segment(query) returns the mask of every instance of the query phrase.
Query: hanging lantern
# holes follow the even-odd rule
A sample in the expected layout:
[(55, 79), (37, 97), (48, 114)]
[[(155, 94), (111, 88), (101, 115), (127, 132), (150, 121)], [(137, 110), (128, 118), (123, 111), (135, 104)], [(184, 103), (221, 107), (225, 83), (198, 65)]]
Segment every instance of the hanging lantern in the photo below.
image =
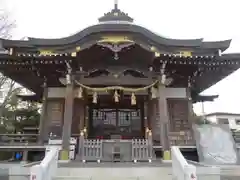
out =
[(166, 76), (167, 75), (163, 74), (161, 79), (161, 83), (164, 84), (165, 84), (166, 80)]
[(136, 105), (136, 97), (134, 93), (132, 93), (131, 98), (131, 105)]
[(147, 127), (146, 126), (146, 131), (145, 129), (146, 133), (148, 133), (150, 129)]
[(71, 78), (69, 74), (67, 74), (66, 77), (66, 82), (67, 84), (71, 84)]
[(97, 92), (94, 92), (93, 95), (93, 101), (91, 101), (95, 104), (97, 104)]
[(116, 89), (114, 93), (114, 98), (115, 102), (119, 102), (119, 95)]
[(150, 129), (148, 132), (148, 136), (152, 136), (152, 131)]
[(156, 92), (156, 88), (152, 87), (151, 88), (151, 98), (153, 99), (157, 98)]
[(9, 53), (9, 55), (13, 55), (13, 48), (10, 48)]
[(78, 96), (78, 98), (82, 98), (83, 96), (83, 91), (82, 87), (79, 87)]

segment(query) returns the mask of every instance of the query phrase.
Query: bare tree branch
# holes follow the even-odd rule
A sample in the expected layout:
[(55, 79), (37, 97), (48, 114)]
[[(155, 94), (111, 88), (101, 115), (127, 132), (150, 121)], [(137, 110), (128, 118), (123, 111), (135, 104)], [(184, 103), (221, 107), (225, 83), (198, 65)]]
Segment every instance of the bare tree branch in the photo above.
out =
[[(17, 87), (15, 82), (2, 74), (0, 74), (0, 91), (2, 92), (2, 96), (0, 100), (0, 117), (1, 117), (3, 112), (7, 107), (11, 101), (11, 100), (16, 93), (20, 93), (20, 88)], [(0, 9), (0, 38), (8, 39), (12, 37), (11, 33), (13, 29), (14, 27), (15, 29), (15, 21), (12, 21), (10, 18), (9, 13), (8, 13), (5, 11)]]
[(0, 38), (8, 39), (12, 37), (11, 32), (15, 27), (15, 21), (12, 21), (10, 18), (9, 13), (6, 13), (8, 12), (2, 10), (1, 12), (0, 10)]

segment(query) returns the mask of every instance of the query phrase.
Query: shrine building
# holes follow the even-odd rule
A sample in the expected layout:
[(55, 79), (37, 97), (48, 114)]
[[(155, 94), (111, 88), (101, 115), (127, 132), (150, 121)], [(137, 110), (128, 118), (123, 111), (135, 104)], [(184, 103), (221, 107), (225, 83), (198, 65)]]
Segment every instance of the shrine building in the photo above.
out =
[(69, 149), (69, 138), (84, 136), (85, 139), (97, 139), (104, 143), (109, 140), (119, 139), (125, 142), (135, 139), (152, 139), (152, 147), (159, 147), (162, 152), (169, 152), (171, 145), (184, 146), (196, 146), (191, 127), (194, 122), (193, 103), (201, 101), (211, 101), (218, 96), (201, 96), (200, 93), (218, 82), (235, 71), (240, 67), (240, 54), (224, 54), (223, 52), (230, 46), (231, 40), (208, 42), (201, 39), (172, 39), (161, 36), (145, 28), (134, 23), (134, 19), (119, 9), (117, 3), (113, 9), (98, 19), (98, 24), (88, 27), (74, 35), (57, 39), (28, 38), (28, 40), (12, 40), (0, 39), (0, 72), (33, 92), (35, 95), (21, 96), (22, 100), (37, 101), (42, 103), (41, 121), (39, 129), (39, 142), (44, 143), (52, 136), (62, 139), (62, 159), (67, 158)]

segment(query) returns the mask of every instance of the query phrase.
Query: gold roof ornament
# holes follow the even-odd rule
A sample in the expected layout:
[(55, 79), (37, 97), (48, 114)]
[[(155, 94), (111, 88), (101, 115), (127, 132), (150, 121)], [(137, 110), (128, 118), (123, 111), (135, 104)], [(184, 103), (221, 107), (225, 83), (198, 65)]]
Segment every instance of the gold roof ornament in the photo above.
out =
[(13, 55), (13, 48), (10, 48), (9, 53), (9, 55)]
[(77, 52), (72, 52), (71, 55), (72, 57), (76, 57), (77, 56)]
[(192, 56), (192, 52), (190, 51), (180, 51), (178, 55), (181, 56), (185, 57), (189, 57)]
[(148, 132), (148, 136), (152, 136), (152, 131), (150, 129)]
[(152, 51), (156, 51), (156, 47), (155, 46), (151, 46), (150, 49)]
[(40, 55), (43, 56), (47, 56), (58, 55), (58, 54), (53, 52), (50, 50), (40, 50)]
[(127, 43), (134, 43), (134, 41), (130, 39), (126, 36), (103, 36), (105, 37), (101, 37), (103, 38), (97, 42), (100, 43), (110, 43), (114, 44)]
[(151, 46), (150, 49), (153, 53), (154, 52), (155, 57), (160, 57), (160, 53), (156, 47), (155, 46)]
[(145, 129), (146, 133), (148, 133), (150, 129), (147, 127), (146, 126), (146, 131)]
[(78, 53), (81, 49), (81, 47), (79, 46), (78, 47), (77, 45), (76, 50)]
[(159, 52), (155, 52), (155, 57), (160, 57), (160, 53)]

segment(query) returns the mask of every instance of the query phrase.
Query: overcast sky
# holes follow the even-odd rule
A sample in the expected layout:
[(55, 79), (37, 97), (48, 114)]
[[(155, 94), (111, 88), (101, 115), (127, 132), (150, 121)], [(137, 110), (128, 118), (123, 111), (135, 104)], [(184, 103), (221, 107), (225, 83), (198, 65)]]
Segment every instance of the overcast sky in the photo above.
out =
[[(120, 9), (126, 12), (135, 19), (135, 23), (143, 26), (163, 36), (173, 38), (203, 38), (206, 40), (219, 40), (232, 39), (231, 47), (225, 53), (240, 52), (240, 28), (239, 21), (240, 13), (239, 8), (240, 2), (237, 0), (119, 0), (119, 5)], [(90, 25), (96, 24), (99, 17), (113, 8), (114, 0), (5, 0), (4, 7), (12, 13), (12, 18), (16, 20), (17, 26), (14, 32), (14, 38), (18, 39), (26, 36), (30, 37), (53, 38), (68, 36), (77, 32)], [(219, 98), (215, 102), (205, 103), (205, 113), (214, 112), (218, 111), (240, 113), (239, 103), (240, 101), (240, 71), (237, 71), (214, 86), (205, 91), (204, 94), (218, 94)], [(198, 104), (194, 106), (197, 113), (201, 113), (201, 106)]]

